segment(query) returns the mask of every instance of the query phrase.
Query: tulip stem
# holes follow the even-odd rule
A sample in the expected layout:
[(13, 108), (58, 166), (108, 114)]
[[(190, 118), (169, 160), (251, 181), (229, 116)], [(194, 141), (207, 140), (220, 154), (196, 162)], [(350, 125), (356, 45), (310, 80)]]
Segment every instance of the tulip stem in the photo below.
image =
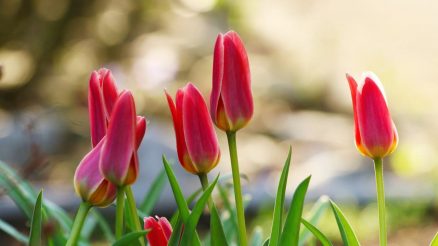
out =
[(376, 158), (375, 160), (374, 158), (375, 170), (376, 181), (377, 199), (378, 204), (379, 224), (379, 236), (380, 246), (386, 246), (387, 244), (387, 235), (386, 220), (385, 197), (384, 191), (383, 170), (383, 163), (382, 158)]
[[(136, 203), (135, 200), (131, 186), (126, 186), (125, 191), (127, 203), (131, 214), (132, 214), (135, 219), (134, 218), (135, 231), (142, 231), (139, 218), (137, 211)], [(144, 244), (145, 246), (143, 237), (139, 237), (140, 244), (143, 246)]]
[[(208, 178), (206, 174), (204, 173), (198, 175), (203, 189), (205, 191), (207, 188), (209, 184)], [(212, 201), (211, 196), (208, 200), (208, 207), (210, 211), (211, 212), (213, 208), (214, 204), (213, 203), (213, 199)]]
[(75, 218), (72, 229), (71, 234), (66, 244), (66, 246), (73, 246), (77, 245), (77, 242), (80, 236), (81, 231), (85, 220), (88, 213), (92, 206), (88, 203), (83, 201), (80, 205)]
[(240, 179), (240, 175), (238, 159), (237, 151), (236, 136), (236, 131), (227, 131), (227, 136), (229, 148), (231, 162), (233, 181), (234, 190), (236, 207), (238, 227), (240, 244), (239, 245), (243, 246), (247, 246), (246, 230), (244, 210), (243, 203), (241, 186)]
[(123, 223), (124, 209), (125, 191), (124, 193), (125, 188), (124, 186), (121, 186), (117, 187), (116, 207), (116, 213), (115, 228), (115, 232), (116, 240), (117, 240), (121, 238), (123, 233)]

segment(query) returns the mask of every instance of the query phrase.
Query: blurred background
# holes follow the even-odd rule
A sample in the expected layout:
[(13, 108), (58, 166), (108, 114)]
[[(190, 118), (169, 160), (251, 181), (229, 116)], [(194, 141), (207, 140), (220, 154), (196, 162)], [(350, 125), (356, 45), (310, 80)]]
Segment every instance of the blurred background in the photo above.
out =
[[(242, 172), (249, 176), (244, 188), (248, 198), (251, 228), (258, 224), (268, 231), (276, 187), (289, 145), (293, 147), (293, 159), (288, 188), (289, 198), (299, 182), (312, 173), (312, 178), (307, 199), (309, 207), (322, 195), (327, 195), (339, 204), (353, 224), (363, 245), (378, 245), (378, 225), (373, 166), (371, 160), (361, 156), (356, 150), (353, 139), (353, 122), (350, 94), (345, 76), (347, 71), (358, 79), (363, 71), (374, 71), (384, 84), (391, 112), (399, 132), (400, 143), (396, 152), (385, 160), (385, 180), (391, 245), (427, 245), (438, 229), (438, 201), (436, 196), (438, 175), (438, 109), (435, 105), (438, 91), (438, 23), (438, 4), (423, 0), (412, 1), (282, 0), (127, 0), (123, 1), (47, 0), (1, 0), (0, 8), (0, 160), (6, 162), (37, 187), (44, 187), (48, 198), (60, 204), (73, 213), (80, 201), (73, 191), (72, 182), (75, 167), (90, 148), (87, 96), (88, 80), (91, 72), (101, 67), (111, 68), (119, 88), (133, 90), (138, 113), (146, 116), (149, 122), (147, 135), (140, 149), (141, 176), (134, 187), (136, 196), (141, 197), (149, 188), (151, 180), (161, 169), (161, 155), (166, 154), (176, 163), (174, 134), (170, 114), (163, 93), (165, 87), (171, 94), (191, 80), (208, 97), (211, 85), (213, 47), (217, 34), (232, 29), (238, 32), (246, 45), (250, 61), (255, 108), (255, 115), (249, 126), (238, 133), (238, 146)], [(4, 194), (0, 199), (0, 217), (18, 223), (23, 216)], [(187, 174), (177, 163), (174, 168), (188, 195), (199, 186), (197, 178)], [(222, 160), (214, 173), (229, 174), (230, 170), (225, 134), (218, 131), (222, 149)], [(167, 186), (156, 212), (168, 216), (175, 207), (173, 198)], [(328, 212), (320, 224), (321, 230), (336, 240), (339, 236), (333, 216)]]

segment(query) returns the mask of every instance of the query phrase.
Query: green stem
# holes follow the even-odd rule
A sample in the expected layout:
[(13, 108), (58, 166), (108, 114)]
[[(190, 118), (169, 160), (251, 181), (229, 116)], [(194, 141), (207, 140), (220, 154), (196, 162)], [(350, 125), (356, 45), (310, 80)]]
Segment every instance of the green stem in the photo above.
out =
[(121, 187), (117, 187), (116, 207), (116, 215), (115, 228), (115, 232), (116, 240), (120, 239), (122, 237), (123, 231), (123, 221), (124, 209), (125, 191), (124, 193), (125, 187), (123, 186), (119, 186)]
[[(139, 216), (138, 216), (136, 204), (134, 196), (130, 185), (125, 188), (125, 192), (129, 209), (134, 218), (135, 226), (135, 231), (141, 231), (142, 229), (140, 223)], [(143, 246), (144, 244), (144, 237), (139, 237), (140, 244)]]
[(383, 163), (382, 158), (376, 158), (375, 160), (374, 158), (375, 170), (376, 181), (377, 199), (378, 204), (379, 222), (379, 236), (380, 246), (386, 246), (387, 244), (387, 235), (386, 220), (385, 197), (384, 191), (383, 170)]
[(73, 246), (77, 245), (77, 242), (79, 238), (85, 219), (88, 213), (92, 206), (88, 203), (86, 202), (82, 202), (79, 208), (74, 221), (70, 237), (69, 238), (66, 245), (69, 246)]
[(246, 231), (245, 218), (243, 204), (242, 194), (240, 180), (240, 173), (239, 168), (237, 151), (236, 136), (236, 132), (232, 131), (228, 131), (227, 136), (230, 154), (231, 163), (234, 189), (237, 217), (240, 244), (238, 245), (245, 246), (247, 245)]
[[(209, 184), (207, 175), (203, 173), (198, 175), (203, 189), (205, 191), (207, 188)], [(210, 196), (210, 198), (208, 200), (208, 207), (210, 211), (212, 211), (213, 201)]]

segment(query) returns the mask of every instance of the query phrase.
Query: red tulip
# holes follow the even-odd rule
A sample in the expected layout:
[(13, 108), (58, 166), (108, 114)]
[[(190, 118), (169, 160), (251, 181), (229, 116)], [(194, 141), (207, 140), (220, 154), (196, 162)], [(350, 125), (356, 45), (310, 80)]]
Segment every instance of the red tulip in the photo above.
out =
[(80, 163), (77, 168), (74, 177), (74, 185), (76, 193), (81, 197), (83, 201), (87, 202), (91, 205), (96, 206), (103, 207), (107, 206), (113, 202), (116, 196), (116, 187), (102, 176), (99, 171), (99, 163), (101, 151), (103, 145), (104, 139), (86, 155)]
[(360, 153), (371, 158), (382, 158), (394, 151), (397, 145), (398, 137), (396, 128), (391, 118), (383, 88), (383, 86), (375, 74), (371, 73), (364, 73), (363, 77), (359, 84), (357, 84), (353, 77), (347, 74), (347, 78), (349, 83), (352, 98), (354, 114), (355, 130), (355, 135), (356, 145)]
[[(129, 90), (121, 93), (114, 106), (113, 112), (112, 112), (102, 150), (100, 162), (100, 170), (104, 177), (116, 185), (121, 186), (132, 184), (136, 179), (138, 172), (137, 147), (138, 143), (137, 138), (137, 121), (135, 113), (135, 107), (134, 100)], [(142, 129), (146, 126), (140, 118), (140, 133), (144, 132)]]
[(178, 90), (176, 96), (176, 105), (170, 95), (166, 92), (168, 102), (172, 115), (176, 137), (178, 157), (181, 164), (188, 172), (195, 174), (207, 173), (216, 166), (220, 158), (220, 151), (217, 137), (211, 120), (208, 111), (206, 104), (199, 90), (193, 84), (189, 83), (183, 88)]
[(158, 217), (157, 215), (156, 219), (152, 217), (150, 217), (144, 218), (144, 229), (146, 230), (150, 230), (146, 237), (148, 241), (150, 246), (166, 246), (168, 245), (168, 241), (172, 233), (172, 228), (168, 220), (164, 217)]
[(212, 79), (213, 83), (210, 100), (210, 110), (211, 116), (216, 126), (225, 131), (236, 131), (244, 127), (250, 120), (253, 114), (253, 101), (251, 89), (251, 84), (249, 64), (247, 54), (243, 44), (237, 33), (231, 31), (224, 34), (219, 34), (217, 38), (214, 51), (213, 72)]

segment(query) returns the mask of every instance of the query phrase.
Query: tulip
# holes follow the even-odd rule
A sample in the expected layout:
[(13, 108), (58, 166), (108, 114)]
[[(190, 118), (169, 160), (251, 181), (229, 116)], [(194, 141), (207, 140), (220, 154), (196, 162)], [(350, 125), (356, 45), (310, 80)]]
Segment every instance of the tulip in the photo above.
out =
[[(138, 159), (136, 150), (138, 143), (136, 135), (137, 135), (137, 129), (134, 100), (129, 90), (121, 93), (115, 104), (110, 118), (106, 136), (101, 152), (100, 166), (100, 170), (103, 176), (110, 181), (118, 186), (124, 186), (134, 183), (137, 177), (138, 171)], [(145, 128), (145, 124), (141, 123), (141, 129)], [(140, 133), (144, 132), (142, 129)]]
[(357, 84), (353, 77), (347, 74), (347, 77), (350, 87), (353, 105), (355, 128), (355, 139), (356, 145), (360, 153), (371, 158), (383, 158), (395, 150), (398, 141), (397, 130), (391, 118), (382, 84), (374, 73), (364, 73), (359, 85)]
[(85, 156), (78, 166), (75, 173), (74, 178), (74, 185), (76, 193), (81, 197), (83, 201), (88, 203), (93, 206), (104, 207), (110, 205), (114, 200), (116, 196), (116, 187), (102, 176), (99, 171), (99, 163), (102, 146), (104, 141), (103, 140)]
[(231, 31), (224, 34), (219, 34), (216, 41), (214, 52), (212, 84), (212, 88), (210, 100), (210, 111), (213, 121), (217, 127), (225, 131), (236, 131), (244, 127), (250, 120), (253, 114), (253, 101), (251, 89), (250, 72), (248, 58), (243, 44), (237, 33)]
[(172, 233), (172, 229), (171, 225), (168, 220), (164, 217), (160, 217), (156, 216), (156, 219), (152, 217), (145, 217), (144, 220), (144, 229), (146, 230), (150, 230), (146, 237), (148, 241), (150, 246), (166, 246), (168, 245), (168, 241)]
[(178, 90), (176, 96), (176, 102), (175, 104), (170, 95), (166, 92), (167, 101), (172, 115), (176, 137), (177, 150), (180, 163), (188, 172), (195, 174), (205, 174), (215, 167), (219, 161), (220, 157), (220, 151), (217, 137), (205, 102), (199, 90), (193, 84), (189, 83), (183, 88)]

